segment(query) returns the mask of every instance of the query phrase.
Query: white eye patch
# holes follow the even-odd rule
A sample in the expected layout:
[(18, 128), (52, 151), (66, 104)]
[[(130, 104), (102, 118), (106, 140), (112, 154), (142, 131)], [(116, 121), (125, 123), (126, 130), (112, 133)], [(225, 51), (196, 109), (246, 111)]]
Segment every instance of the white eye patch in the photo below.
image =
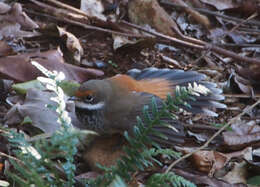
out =
[(101, 102), (94, 104), (87, 103), (79, 101), (75, 101), (75, 106), (82, 109), (93, 110), (98, 110), (103, 108), (105, 104), (105, 103), (101, 101)]

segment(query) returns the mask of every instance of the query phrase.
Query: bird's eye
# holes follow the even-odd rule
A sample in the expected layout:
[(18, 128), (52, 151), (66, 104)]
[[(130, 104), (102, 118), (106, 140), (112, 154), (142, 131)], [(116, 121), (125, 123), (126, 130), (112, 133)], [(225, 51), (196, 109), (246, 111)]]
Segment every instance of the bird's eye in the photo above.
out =
[(94, 97), (91, 95), (89, 95), (85, 97), (84, 100), (85, 102), (89, 102), (93, 101)]

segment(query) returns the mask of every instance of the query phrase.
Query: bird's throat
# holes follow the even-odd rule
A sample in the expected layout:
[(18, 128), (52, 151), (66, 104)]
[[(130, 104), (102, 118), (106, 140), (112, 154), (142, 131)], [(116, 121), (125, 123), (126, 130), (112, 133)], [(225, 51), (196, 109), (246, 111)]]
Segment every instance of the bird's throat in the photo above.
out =
[(103, 134), (105, 130), (104, 121), (104, 111), (102, 110), (89, 110), (84, 108), (80, 108), (76, 106), (75, 112), (76, 112), (77, 117), (82, 124), (86, 127), (86, 129), (95, 131), (100, 134)]

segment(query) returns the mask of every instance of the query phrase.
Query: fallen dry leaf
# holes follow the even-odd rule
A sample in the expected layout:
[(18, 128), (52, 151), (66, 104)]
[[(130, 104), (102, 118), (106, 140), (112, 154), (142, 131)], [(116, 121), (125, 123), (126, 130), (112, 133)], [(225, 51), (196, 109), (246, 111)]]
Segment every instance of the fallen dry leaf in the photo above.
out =
[(25, 12), (23, 12), (21, 4), (17, 3), (14, 3), (11, 8), (8, 12), (5, 12), (5, 14), (1, 14), (0, 17), (0, 21), (1, 19), (2, 23), (4, 22), (13, 23), (17, 23), (22, 26), (22, 28), (29, 30), (32, 30), (38, 28), (38, 26), (30, 17), (29, 18)]
[(184, 6), (187, 8), (184, 8), (185, 12), (191, 16), (196, 22), (201, 24), (206, 28), (210, 28), (211, 23), (210, 22), (208, 18), (204, 15), (195, 10), (191, 9), (193, 8), (188, 6), (190, 5), (181, 0), (171, 0), (171, 2), (173, 2), (177, 4), (178, 5)]
[(32, 125), (42, 130), (43, 132), (48, 133), (52, 133), (56, 131), (60, 126), (61, 125), (57, 122), (58, 116), (58, 114), (54, 111), (53, 110), (46, 107), (46, 103), (48, 105), (58, 106), (57, 105), (54, 101), (50, 100), (50, 98), (55, 96), (54, 94), (49, 92), (45, 92), (33, 89), (29, 89), (27, 93), (24, 103), (21, 105), (18, 103), (13, 106), (6, 115), (5, 118), (5, 124), (8, 125), (21, 124), (24, 119), (24, 118), (28, 116), (32, 121)]
[(88, 17), (102, 20), (102, 21), (106, 21), (107, 19), (105, 15), (103, 14), (104, 10), (104, 5), (103, 7), (102, 1), (96, 0), (97, 1), (89, 0), (81, 0), (81, 4), (80, 9), (85, 12), (88, 16)]
[(187, 179), (191, 181), (197, 185), (200, 186), (220, 187), (247, 187), (247, 185), (245, 184), (231, 184), (224, 182), (226, 181), (216, 179), (216, 178), (209, 177), (209, 176), (198, 173), (194, 174), (195, 173), (188, 172), (182, 169), (173, 169), (173, 172), (177, 174), (178, 175), (182, 176)]
[(179, 31), (178, 27), (174, 21), (168, 14), (158, 3), (156, 0), (130, 0), (128, 4), (128, 14), (131, 21), (132, 22), (139, 25), (148, 25), (153, 28), (157, 30), (157, 31), (167, 35), (173, 36), (176, 34), (172, 31), (175, 30)]
[(0, 14), (4, 14), (8, 12), (11, 8), (11, 6), (9, 6), (9, 5), (2, 2), (0, 2)]
[(77, 82), (83, 82), (91, 78), (95, 78), (104, 75), (102, 71), (89, 68), (83, 68), (69, 64), (65, 63), (64, 62), (61, 52), (57, 50), (49, 50), (51, 51), (42, 52), (30, 53), (0, 58), (0, 78), (15, 80), (17, 82), (23, 82), (36, 79), (39, 76), (44, 76), (41, 72), (31, 64), (31, 60), (36, 61), (47, 69), (51, 71), (55, 70), (64, 73), (66, 77), (66, 80), (73, 80)]
[(45, 40), (49, 38), (50, 42), (54, 42), (53, 45), (55, 46), (59, 45), (64, 55), (64, 58), (70, 63), (79, 65), (81, 61), (81, 58), (84, 52), (82, 47), (77, 37), (73, 34), (65, 30), (66, 29), (53, 24), (51, 24), (47, 26), (37, 30), (43, 35), (39, 36), (38, 37), (38, 38), (42, 38), (42, 40)]
[(229, 131), (223, 132), (224, 145), (225, 144), (230, 149), (237, 149), (242, 148), (250, 144), (251, 145), (255, 143), (260, 142), (260, 130), (258, 125), (254, 123), (252, 125), (250, 122), (242, 121), (238, 123), (240, 124), (234, 124), (231, 126), (233, 130), (234, 131)]
[(208, 4), (215, 7), (218, 10), (223, 10), (236, 7), (237, 6), (236, 3), (235, 4), (233, 0), (199, 0), (206, 4)]
[(12, 48), (10, 47), (6, 41), (1, 41), (0, 39), (0, 57), (4, 56), (8, 56), (9, 55), (14, 54), (14, 52)]
[(225, 175), (222, 179), (230, 184), (242, 183), (244, 184), (248, 183), (246, 182), (247, 174), (247, 168), (246, 164), (247, 165), (245, 161), (244, 161), (240, 163), (235, 163), (235, 165), (231, 171), (226, 174), (228, 175)]
[[(25, 117), (29, 117), (32, 122), (31, 126), (32, 125), (40, 129), (45, 133), (50, 133), (50, 134), (56, 131), (60, 126), (61, 125), (57, 122), (58, 116), (58, 114), (53, 110), (45, 106), (49, 105), (56, 106), (57, 106), (57, 103), (51, 100), (50, 98), (55, 96), (55, 94), (51, 92), (47, 91), (43, 91), (34, 89), (29, 89), (27, 92), (25, 99), (23, 104), (16, 103), (8, 112), (6, 115), (4, 120), (6, 125), (14, 125), (21, 124), (23, 121)], [(70, 104), (66, 107), (72, 120), (72, 124), (76, 127), (80, 128), (82, 124), (78, 121), (75, 114), (74, 105)]]

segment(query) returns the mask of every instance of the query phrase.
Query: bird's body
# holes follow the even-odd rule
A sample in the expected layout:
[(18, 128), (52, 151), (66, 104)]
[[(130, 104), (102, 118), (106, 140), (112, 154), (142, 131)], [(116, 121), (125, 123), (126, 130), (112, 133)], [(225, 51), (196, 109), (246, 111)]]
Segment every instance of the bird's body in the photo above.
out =
[[(185, 72), (181, 70), (160, 69), (152, 68), (148, 68), (144, 70), (130, 70), (127, 75), (117, 75), (113, 77), (102, 80), (91, 80), (82, 84), (76, 94), (77, 98), (75, 102), (76, 108), (76, 113), (79, 119), (87, 129), (90, 129), (96, 131), (100, 134), (104, 134), (123, 133), (125, 130), (131, 132), (136, 122), (136, 116), (142, 116), (142, 110), (145, 105), (151, 105), (151, 98), (155, 97), (158, 107), (162, 107), (162, 100), (166, 99), (168, 94), (173, 94), (176, 86), (188, 86), (189, 82), (193, 84), (195, 82), (208, 90), (208, 93), (204, 95), (196, 96), (196, 101), (187, 101), (193, 108), (184, 108), (193, 113), (204, 113), (207, 115), (217, 115), (209, 108), (224, 108), (225, 106), (217, 102), (217, 101), (225, 99), (221, 94), (221, 90), (216, 88), (215, 84), (204, 81), (205, 75), (192, 71)], [(156, 128), (160, 131), (167, 134), (171, 141), (180, 142), (182, 141), (178, 137), (182, 133), (159, 127)], [(178, 122), (171, 119), (164, 119), (180, 131), (183, 131), (182, 127)]]

